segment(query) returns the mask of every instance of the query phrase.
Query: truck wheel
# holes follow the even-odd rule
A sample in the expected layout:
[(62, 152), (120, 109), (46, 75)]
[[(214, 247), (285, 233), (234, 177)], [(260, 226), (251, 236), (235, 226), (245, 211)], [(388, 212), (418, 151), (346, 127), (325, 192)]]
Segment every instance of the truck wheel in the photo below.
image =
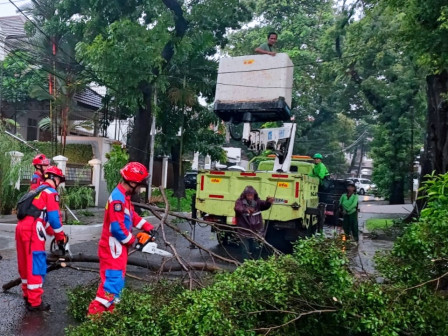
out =
[(270, 223), (269, 223), (266, 235), (266, 241), (273, 246), (279, 250), (284, 253), (292, 253), (293, 249), (293, 247), (291, 243), (291, 241), (285, 239), (285, 230), (279, 229), (274, 228), (273, 222), (272, 222)]

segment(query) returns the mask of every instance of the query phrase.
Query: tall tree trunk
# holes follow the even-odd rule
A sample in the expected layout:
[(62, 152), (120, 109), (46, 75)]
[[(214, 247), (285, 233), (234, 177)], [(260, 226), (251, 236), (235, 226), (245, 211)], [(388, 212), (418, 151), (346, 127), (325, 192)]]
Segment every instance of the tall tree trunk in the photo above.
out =
[(173, 167), (173, 177), (174, 195), (177, 197), (185, 197), (185, 185), (182, 177), (184, 176), (178, 172), (183, 172), (182, 165), (181, 155), (180, 151), (180, 147), (178, 142), (176, 142), (171, 148), (171, 155)]
[(393, 181), (391, 185), (391, 192), (389, 202), (389, 204), (404, 204), (404, 180), (402, 179), (398, 179), (400, 180)]
[[(448, 170), (448, 103), (446, 97), (448, 90), (448, 72), (445, 70), (439, 74), (427, 76), (426, 80), (427, 84), (427, 127), (424, 152), (420, 159), (421, 169), (421, 174), (420, 181), (426, 181), (426, 175), (434, 172), (437, 174), (445, 174)], [(425, 200), (419, 199), (416, 204), (411, 216), (415, 217), (419, 215), (425, 204)]]
[(143, 101), (134, 118), (134, 126), (129, 140), (129, 144), (128, 148), (130, 161), (136, 161), (148, 166), (149, 160), (149, 152), (148, 154), (150, 139), (150, 133), (152, 117), (152, 87), (150, 83), (145, 81), (140, 84), (139, 88), (143, 97)]
[[(133, 131), (129, 140), (129, 150), (130, 160), (140, 162), (146, 166), (148, 166), (149, 160), (149, 155), (148, 151), (150, 140), (150, 129), (152, 117), (151, 93), (152, 83), (145, 81), (141, 83), (139, 88), (143, 96), (143, 102), (136, 114), (134, 118), (134, 126)], [(161, 56), (165, 62), (162, 67), (166, 67), (169, 63), (174, 55), (175, 49), (175, 44), (183, 38), (188, 29), (188, 21), (184, 18), (181, 3), (176, 0), (162, 0), (165, 6), (172, 12), (174, 21), (174, 35), (172, 39), (166, 43), (161, 53)], [(152, 71), (156, 77), (160, 72), (160, 68), (156, 68)]]

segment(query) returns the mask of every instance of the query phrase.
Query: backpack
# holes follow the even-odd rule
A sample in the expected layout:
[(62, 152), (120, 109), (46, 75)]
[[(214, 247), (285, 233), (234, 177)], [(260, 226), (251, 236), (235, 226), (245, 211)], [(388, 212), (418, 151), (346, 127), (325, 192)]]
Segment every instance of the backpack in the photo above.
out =
[(24, 219), (27, 216), (31, 216), (35, 219), (39, 217), (43, 210), (36, 207), (32, 202), (37, 195), (38, 195), (44, 190), (51, 186), (46, 185), (42, 185), (34, 190), (30, 191), (24, 195), (20, 198), (17, 204), (17, 218), (20, 220)]

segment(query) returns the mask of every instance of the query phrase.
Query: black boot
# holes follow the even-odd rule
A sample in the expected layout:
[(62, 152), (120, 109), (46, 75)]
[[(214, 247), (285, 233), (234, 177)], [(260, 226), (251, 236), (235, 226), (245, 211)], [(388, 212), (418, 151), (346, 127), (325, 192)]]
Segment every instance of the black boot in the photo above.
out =
[(27, 298), (25, 297), (23, 297), (26, 307), (27, 307), (31, 306)]
[(42, 303), (38, 306), (34, 306), (28, 305), (27, 306), (28, 311), (32, 312), (45, 311), (49, 311), (51, 307), (50, 306), (49, 304)]

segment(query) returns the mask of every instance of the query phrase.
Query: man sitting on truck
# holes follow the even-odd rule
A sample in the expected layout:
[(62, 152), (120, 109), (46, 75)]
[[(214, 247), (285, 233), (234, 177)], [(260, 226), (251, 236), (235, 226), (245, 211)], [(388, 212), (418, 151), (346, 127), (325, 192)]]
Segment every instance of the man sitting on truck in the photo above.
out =
[(251, 258), (256, 259), (260, 257), (261, 249), (259, 245), (256, 241), (256, 236), (258, 235), (264, 237), (265, 233), (265, 229), (262, 218), (261, 211), (269, 209), (274, 201), (273, 197), (267, 197), (266, 202), (260, 199), (256, 190), (251, 186), (247, 186), (236, 202), (234, 207), (236, 220), (236, 225), (239, 227), (244, 228), (244, 230), (238, 230), (238, 235), (242, 243), (242, 249), (243, 259), (247, 259)]
[(330, 175), (326, 167), (322, 162), (323, 157), (320, 153), (316, 153), (313, 157), (314, 161), (314, 165), (313, 169), (309, 175), (310, 176), (319, 178), (319, 186), (322, 187), (324, 186), (323, 180), (329, 179)]
[(274, 47), (276, 42), (277, 42), (277, 33), (271, 31), (268, 35), (267, 43), (264, 43), (254, 50), (258, 54), (264, 54), (272, 56), (274, 56), (277, 54)]

